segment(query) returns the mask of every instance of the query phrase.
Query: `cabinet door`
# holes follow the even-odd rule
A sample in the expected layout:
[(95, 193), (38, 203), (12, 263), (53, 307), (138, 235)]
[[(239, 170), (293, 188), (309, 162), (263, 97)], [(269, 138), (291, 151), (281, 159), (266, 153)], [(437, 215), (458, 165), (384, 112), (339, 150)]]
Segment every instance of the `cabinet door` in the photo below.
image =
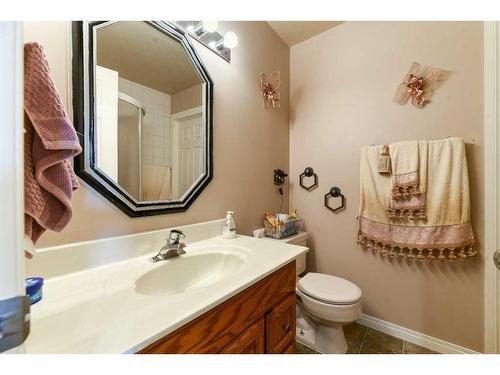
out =
[(265, 330), (264, 319), (260, 319), (259, 321), (251, 326), (230, 344), (220, 353), (224, 354), (263, 354), (264, 352)]
[(292, 343), (290, 343), (288, 347), (284, 350), (282, 354), (295, 354), (296, 352), (296, 348), (295, 341), (292, 341)]
[(296, 315), (295, 311), (296, 307), (296, 299), (295, 294), (291, 294), (271, 310), (266, 316), (267, 334), (267, 353), (281, 353), (287, 349), (294, 342), (296, 331)]

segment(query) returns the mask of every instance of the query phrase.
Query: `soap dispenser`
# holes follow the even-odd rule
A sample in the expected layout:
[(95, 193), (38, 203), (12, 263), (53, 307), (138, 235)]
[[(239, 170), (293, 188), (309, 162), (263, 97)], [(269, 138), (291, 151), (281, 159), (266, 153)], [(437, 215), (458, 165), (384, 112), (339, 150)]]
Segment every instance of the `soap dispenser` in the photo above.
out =
[(232, 211), (227, 211), (226, 216), (225, 222), (223, 226), (222, 233), (222, 237), (225, 239), (232, 239), (236, 238), (236, 226), (233, 217), (234, 212)]

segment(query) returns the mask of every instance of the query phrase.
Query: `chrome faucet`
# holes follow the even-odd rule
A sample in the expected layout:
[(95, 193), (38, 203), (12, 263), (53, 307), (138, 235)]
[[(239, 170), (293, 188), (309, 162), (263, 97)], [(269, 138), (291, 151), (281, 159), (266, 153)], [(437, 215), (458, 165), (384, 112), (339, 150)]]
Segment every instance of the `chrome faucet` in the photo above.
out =
[(179, 240), (185, 237), (184, 233), (179, 230), (175, 229), (170, 232), (169, 237), (167, 240), (167, 244), (162, 247), (159, 251), (157, 255), (153, 256), (150, 260), (152, 262), (156, 262), (179, 256), (186, 253), (184, 249), (187, 245)]

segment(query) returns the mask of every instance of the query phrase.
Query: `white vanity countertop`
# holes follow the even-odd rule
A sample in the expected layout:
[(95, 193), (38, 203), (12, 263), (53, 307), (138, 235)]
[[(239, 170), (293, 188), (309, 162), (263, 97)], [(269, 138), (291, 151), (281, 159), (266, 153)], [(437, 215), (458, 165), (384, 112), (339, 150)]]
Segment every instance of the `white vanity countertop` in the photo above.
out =
[(136, 280), (142, 275), (169, 262), (174, 262), (181, 258), (175, 258), (155, 263), (149, 262), (149, 258), (157, 253), (153, 251), (149, 254), (45, 280), (42, 301), (32, 306), (31, 315), (31, 331), (25, 343), (26, 353), (134, 353), (163, 337), (255, 283), (309, 250), (305, 247), (286, 244), (276, 241), (266, 241), (245, 236), (239, 236), (235, 239), (227, 240), (217, 237), (189, 243), (184, 257), (221, 250), (227, 253), (232, 250), (244, 256), (244, 262), (238, 270), (220, 281), (182, 293), (166, 295), (146, 295), (138, 293), (135, 288)]

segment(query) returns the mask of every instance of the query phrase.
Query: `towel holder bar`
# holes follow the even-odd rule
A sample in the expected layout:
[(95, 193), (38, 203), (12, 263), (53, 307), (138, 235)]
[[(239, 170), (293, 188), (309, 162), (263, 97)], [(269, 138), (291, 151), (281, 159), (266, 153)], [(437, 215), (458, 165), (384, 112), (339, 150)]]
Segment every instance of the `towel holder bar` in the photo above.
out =
[[(339, 187), (335, 186), (330, 189), (328, 193), (324, 195), (324, 206), (328, 209), (335, 213), (345, 208), (345, 198), (343, 194), (342, 195), (341, 190)], [(329, 205), (331, 197), (335, 198), (340, 197), (340, 203), (337, 207), (333, 207)]]
[[(304, 171), (299, 177), (299, 185), (304, 189), (308, 191), (312, 190), (318, 186), (318, 177), (313, 168), (311, 167), (306, 167)], [(306, 185), (304, 184), (304, 180), (306, 178), (313, 177), (313, 181), (311, 185)]]
[[(465, 140), (464, 138), (464, 143), (466, 144), (475, 145), (477, 144), (477, 140), (474, 138), (470, 139), (472, 140)], [(455, 137), (450, 136), (445, 137), (448, 138), (453, 138)], [(372, 146), (377, 146), (374, 144), (369, 144)]]

